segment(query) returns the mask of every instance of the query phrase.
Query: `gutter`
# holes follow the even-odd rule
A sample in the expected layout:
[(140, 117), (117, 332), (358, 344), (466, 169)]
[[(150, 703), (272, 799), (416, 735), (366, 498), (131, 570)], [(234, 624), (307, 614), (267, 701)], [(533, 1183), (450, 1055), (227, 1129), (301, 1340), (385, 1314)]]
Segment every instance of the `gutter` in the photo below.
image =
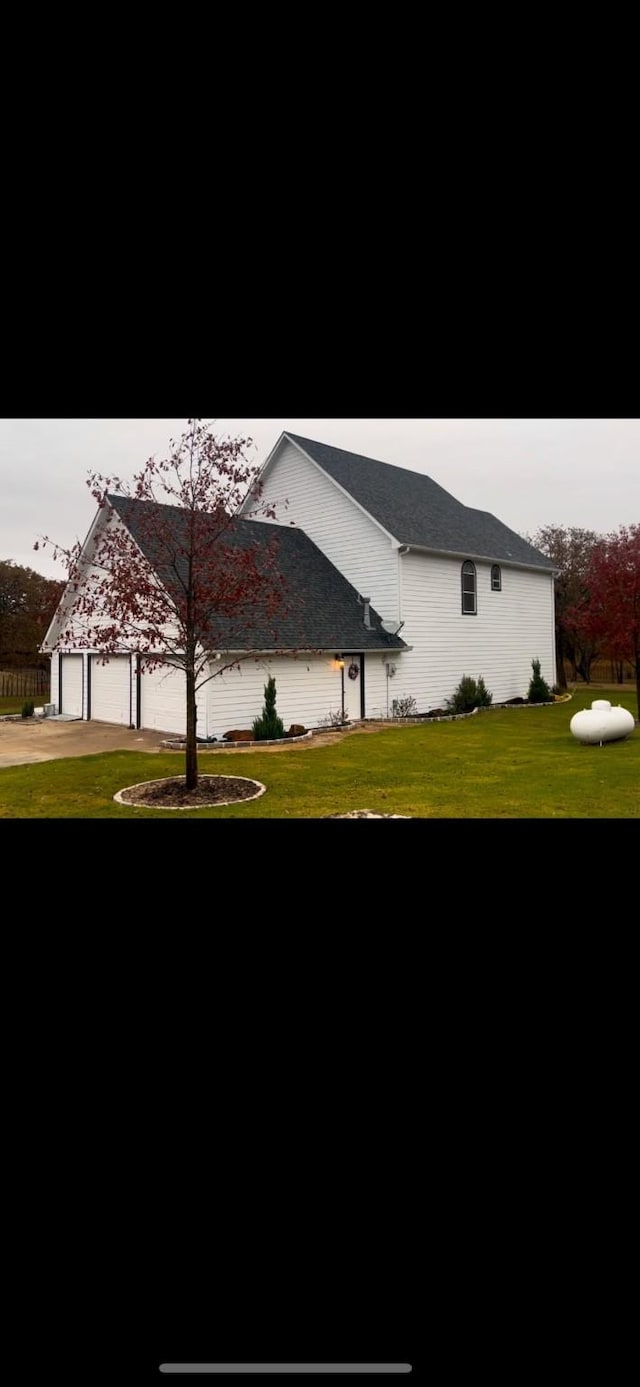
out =
[(539, 573), (552, 574), (556, 572), (550, 564), (549, 568), (530, 564), (512, 558), (499, 558), (494, 555), (484, 555), (465, 550), (461, 551), (443, 550), (415, 544), (397, 544), (396, 549), (401, 558), (413, 552), (461, 560), (469, 559), (478, 562), (482, 562), (516, 568)]
[[(316, 647), (288, 649), (283, 648), (275, 649), (249, 649), (245, 647), (241, 649), (223, 649), (206, 652), (209, 659), (215, 659), (219, 654), (222, 658), (227, 655), (241, 655), (259, 660), (266, 656), (288, 656), (293, 657), (309, 655), (335, 656), (335, 651), (339, 649), (356, 649), (352, 639), (347, 643), (336, 642), (325, 649)], [(398, 655), (414, 648), (403, 642), (400, 647), (388, 645), (381, 647), (357, 647), (358, 653), (369, 654), (389, 654), (394, 653)]]

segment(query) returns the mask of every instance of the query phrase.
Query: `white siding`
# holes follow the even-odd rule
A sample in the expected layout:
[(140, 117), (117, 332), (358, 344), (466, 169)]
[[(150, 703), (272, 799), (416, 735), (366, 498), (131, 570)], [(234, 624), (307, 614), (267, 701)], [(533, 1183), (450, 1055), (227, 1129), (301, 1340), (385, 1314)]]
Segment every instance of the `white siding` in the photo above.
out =
[(397, 674), (393, 682), (393, 698), (415, 696), (419, 713), (442, 704), (453, 693), (464, 674), (477, 679), (481, 674), (495, 702), (527, 694), (533, 658), (540, 658), (542, 674), (550, 684), (554, 681), (554, 622), (552, 578), (547, 575), (502, 566), (502, 591), (491, 592), (491, 564), (477, 562), (477, 616), (461, 615), (461, 560), (411, 553), (401, 558), (402, 617), (405, 622), (401, 638), (414, 649), (404, 653), (397, 663)]
[(258, 661), (246, 660), (238, 667), (215, 677), (205, 687), (208, 699), (208, 735), (220, 738), (231, 729), (250, 729), (253, 721), (262, 711), (264, 700), (264, 686), (272, 673), (276, 680), (277, 710), (286, 730), (293, 723), (302, 724), (307, 728), (315, 727), (332, 712), (340, 712), (342, 707), (341, 676), (330, 656), (302, 655), (298, 658), (284, 656)]
[(291, 443), (285, 443), (267, 474), (261, 500), (275, 506), (278, 523), (285, 525), (291, 522), (303, 529), (361, 595), (370, 597), (373, 606), (384, 620), (398, 620), (398, 580), (397, 559), (390, 540), (357, 505)]
[[(70, 584), (66, 589), (50, 630), (49, 637), (52, 642), (59, 640), (62, 630), (69, 631), (68, 648), (85, 643), (89, 628), (94, 634), (93, 646), (96, 651), (100, 648), (99, 638), (95, 638), (102, 627), (114, 625), (114, 615), (105, 614), (100, 610), (101, 602), (99, 587), (104, 578), (104, 571), (92, 562), (101, 540), (104, 528), (108, 522), (110, 532), (126, 532), (123, 522), (115, 512), (105, 510), (100, 512), (83, 553), (82, 586), (83, 592), (93, 593), (95, 600), (95, 610), (90, 617), (80, 617), (76, 610), (77, 602)], [(123, 651), (134, 649), (136, 642), (134, 634), (130, 633), (122, 643)], [(165, 631), (168, 641), (175, 637), (176, 627), (168, 623)]]
[(396, 687), (398, 683), (398, 674), (389, 678), (387, 674), (387, 666), (400, 672), (401, 662), (408, 657), (392, 650), (383, 655), (377, 654), (367, 654), (365, 658), (365, 714), (367, 718), (385, 718), (392, 714), (392, 701), (396, 693)]

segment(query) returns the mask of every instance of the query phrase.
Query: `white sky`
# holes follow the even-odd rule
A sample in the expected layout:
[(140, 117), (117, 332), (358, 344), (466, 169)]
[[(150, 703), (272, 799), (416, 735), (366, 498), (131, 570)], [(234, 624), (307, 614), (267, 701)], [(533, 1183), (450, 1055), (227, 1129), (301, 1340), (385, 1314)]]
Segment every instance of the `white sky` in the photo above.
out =
[[(532, 533), (543, 524), (575, 525), (603, 533), (640, 520), (640, 420), (560, 419), (288, 419), (216, 419), (216, 432), (251, 435), (256, 446), (249, 457), (262, 463), (284, 429), (429, 475), (464, 504), (490, 511), (515, 531)], [(150, 455), (164, 456), (171, 437), (177, 438), (187, 428), (187, 419), (0, 419), (0, 560), (11, 559), (49, 576), (63, 577), (62, 568), (46, 553), (32, 551), (35, 540), (44, 533), (66, 545), (85, 537), (96, 509), (85, 483), (89, 469), (130, 479)]]

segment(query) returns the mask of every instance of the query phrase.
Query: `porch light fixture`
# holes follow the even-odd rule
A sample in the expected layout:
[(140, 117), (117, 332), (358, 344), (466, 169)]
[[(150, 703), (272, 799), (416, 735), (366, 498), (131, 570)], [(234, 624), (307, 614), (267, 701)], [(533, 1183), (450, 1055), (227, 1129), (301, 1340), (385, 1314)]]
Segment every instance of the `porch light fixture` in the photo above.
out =
[(336, 668), (343, 669), (345, 663), (344, 658), (339, 654), (335, 654), (335, 660)]

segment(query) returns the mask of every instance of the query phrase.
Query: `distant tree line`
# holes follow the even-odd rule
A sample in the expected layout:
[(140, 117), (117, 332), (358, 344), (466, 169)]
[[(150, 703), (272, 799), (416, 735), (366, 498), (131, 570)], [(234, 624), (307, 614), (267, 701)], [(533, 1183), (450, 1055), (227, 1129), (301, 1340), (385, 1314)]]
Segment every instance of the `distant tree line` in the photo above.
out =
[(40, 647), (64, 589), (64, 582), (49, 579), (29, 568), (18, 565), (11, 560), (0, 561), (0, 669), (48, 668), (48, 658), (40, 654)]
[(580, 678), (589, 684), (594, 663), (603, 658), (610, 660), (621, 683), (627, 664), (635, 676), (640, 718), (640, 524), (633, 524), (606, 535), (575, 527), (544, 526), (529, 541), (551, 559), (556, 569), (555, 592), (556, 654), (558, 684), (566, 689), (565, 662), (570, 666), (574, 681)]

